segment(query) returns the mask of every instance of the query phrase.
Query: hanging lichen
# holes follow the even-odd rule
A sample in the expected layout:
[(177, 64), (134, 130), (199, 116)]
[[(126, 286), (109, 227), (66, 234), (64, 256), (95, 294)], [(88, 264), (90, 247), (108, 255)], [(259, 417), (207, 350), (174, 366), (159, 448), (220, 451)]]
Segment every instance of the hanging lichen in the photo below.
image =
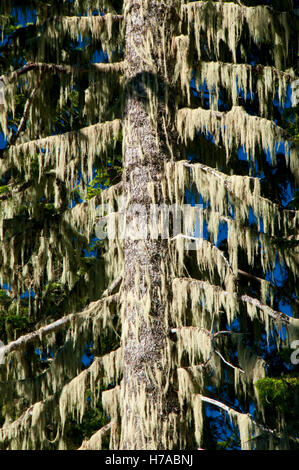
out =
[(275, 19), (270, 7), (264, 6), (248, 7), (230, 2), (224, 3), (220, 2), (202, 1), (196, 1), (182, 7), (188, 22), (189, 32), (192, 25), (194, 29), (196, 47), (199, 59), (201, 58), (201, 54), (203, 38), (207, 38), (207, 45), (210, 52), (213, 50), (219, 58), (220, 52), (220, 43), (223, 41), (227, 46), (232, 54), (233, 62), (237, 62), (237, 50), (245, 23), (248, 28), (251, 40), (259, 46), (263, 43), (272, 43), (276, 67), (281, 68), (288, 54), (289, 34), (288, 19), (289, 15), (285, 12), (281, 12)]
[[(101, 449), (104, 434), (110, 433), (110, 449), (152, 449), (201, 448), (205, 440), (207, 404), (227, 413), (232, 426), (238, 427), (242, 450), (258, 448), (261, 432), (265, 433), (268, 448), (277, 447), (272, 436), (284, 430), (285, 422), (281, 417), (274, 432), (265, 427), (265, 408), (253, 384), (265, 379), (268, 368), (259, 351), (266, 345), (289, 346), (299, 333), (298, 319), (278, 311), (278, 288), (271, 278), (278, 264), (295, 280), (298, 267), (298, 212), (264, 196), (263, 183), (254, 170), (268, 153), (275, 168), (278, 144), (285, 147), (287, 170), (298, 176), (298, 152), (284, 129), (274, 123), (272, 102), (278, 97), (279, 105), (284, 106), (290, 82), (297, 78), (291, 69), (285, 70), (291, 59), (291, 20), (287, 13), (276, 14), (267, 6), (246, 7), (234, 2), (190, 2), (124, 1), (122, 13), (105, 0), (61, 2), (60, 11), (36, 3), (37, 29), (34, 48), (28, 47), (28, 63), (1, 76), (5, 95), (0, 107), (0, 124), (8, 146), (1, 154), (0, 169), (3, 185), (0, 189), (0, 283), (11, 286), (11, 304), (8, 308), (3, 297), (5, 319), (13, 310), (20, 319), (22, 292), (29, 295), (27, 316), (36, 330), (18, 337), (15, 329), (9, 336), (10, 343), (2, 349), (5, 364), (0, 366), (1, 447), (15, 449), (69, 449), (68, 430), (74, 421), (80, 427), (90, 407), (101, 405), (109, 422), (81, 445), (80, 449)], [(96, 171), (101, 164), (113, 175), (115, 156), (123, 163), (122, 182), (119, 173), (109, 178), (110, 188), (89, 191)], [(251, 45), (271, 48), (265, 64), (249, 65)], [(240, 99), (253, 101), (258, 98), (259, 116), (249, 114), (240, 105)], [(23, 105), (26, 125), (12, 132), (10, 120), (17, 117)], [(248, 166), (240, 165), (240, 174), (235, 173), (237, 153), (241, 147), (246, 152)], [(45, 300), (55, 285), (60, 287), (55, 311)], [(208, 89), (209, 96), (202, 108), (176, 108), (194, 104), (201, 93), (202, 101)], [(83, 369), (82, 356), (92, 343), (91, 365)], [(228, 95), (227, 112), (218, 111), (223, 89)], [(10, 13), (9, 2), (2, 2), (0, 12)], [(292, 301), (297, 289), (284, 287)], [(103, 62), (94, 63), (100, 50)], [(57, 64), (47, 64), (48, 58), (56, 59)], [(254, 408), (254, 419), (248, 411)]]

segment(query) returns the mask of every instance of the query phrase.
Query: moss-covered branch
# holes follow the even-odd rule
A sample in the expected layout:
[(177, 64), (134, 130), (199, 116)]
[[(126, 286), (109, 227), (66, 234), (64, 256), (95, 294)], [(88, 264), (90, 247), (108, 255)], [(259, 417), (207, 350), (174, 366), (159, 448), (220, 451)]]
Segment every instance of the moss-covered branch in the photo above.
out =
[[(299, 214), (299, 211), (290, 210), (275, 203), (261, 195), (261, 187), (260, 180), (256, 177), (237, 175), (230, 176), (206, 165), (199, 163), (193, 164), (189, 162), (179, 161), (176, 165), (182, 165), (186, 168), (190, 168), (192, 171), (191, 176), (195, 183), (197, 183), (196, 178), (197, 174), (202, 173), (209, 175), (216, 181), (218, 181), (219, 192), (223, 186), (229, 194), (246, 204), (252, 206), (253, 210), (259, 214), (262, 208), (272, 212), (273, 217), (277, 214), (282, 213), (286, 216), (290, 217), (295, 220), (295, 216)], [(215, 192), (215, 199), (217, 199), (217, 192)], [(267, 223), (264, 230), (268, 227)]]
[[(249, 39), (259, 46), (262, 44), (271, 44), (276, 67), (281, 69), (288, 56), (289, 50), (288, 46), (289, 42), (289, 35), (285, 27), (286, 22), (293, 22), (293, 16), (291, 12), (280, 12), (275, 10), (267, 5), (250, 6), (249, 7), (231, 2), (218, 2), (197, 1), (184, 4), (182, 10), (184, 19), (187, 21), (189, 30), (194, 26), (196, 48), (199, 58), (201, 58), (202, 46), (206, 37), (205, 47), (211, 55), (213, 51), (217, 59), (221, 58), (221, 49), (220, 44), (224, 39), (231, 53), (234, 62), (237, 63), (237, 54), (238, 46), (241, 40), (243, 28), (248, 27)], [(241, 55), (246, 59), (248, 51), (244, 50)]]
[[(214, 353), (218, 355), (224, 363), (235, 370), (245, 373), (243, 370), (229, 363), (215, 347), (215, 339), (221, 336), (230, 336), (234, 333), (231, 331), (221, 331), (213, 333), (204, 328), (189, 327), (172, 328), (170, 331), (177, 334), (178, 342), (178, 353), (180, 359), (186, 352), (191, 359), (191, 367), (206, 367), (211, 359)], [(196, 344), (200, 349), (201, 353), (203, 353), (203, 360), (202, 364), (196, 364)], [(203, 333), (209, 340), (208, 345), (202, 336)], [(202, 343), (206, 343), (204, 348)]]
[(114, 295), (107, 297), (101, 299), (97, 301), (92, 303), (85, 309), (82, 312), (74, 314), (70, 314), (64, 317), (37, 330), (27, 334), (21, 337), (5, 346), (2, 346), (0, 349), (1, 358), (4, 358), (10, 353), (17, 350), (23, 349), (29, 344), (37, 340), (41, 340), (45, 337), (69, 325), (74, 321), (78, 319), (84, 320), (84, 317), (88, 317), (88, 314), (92, 314), (93, 311), (97, 311), (98, 307), (104, 302), (112, 303), (118, 300), (118, 294), (114, 294)]
[(235, 293), (226, 291), (222, 289), (218, 286), (213, 285), (208, 282), (190, 278), (177, 278), (173, 280), (174, 286), (174, 290), (177, 283), (183, 283), (185, 286), (185, 288), (192, 285), (197, 287), (204, 291), (212, 290), (214, 294), (220, 298), (222, 297), (226, 298), (231, 297), (236, 301), (240, 301), (257, 308), (261, 311), (266, 315), (270, 317), (275, 321), (281, 322), (287, 325), (298, 327), (299, 325), (299, 319), (295, 319), (290, 317), (283, 313), (275, 310), (268, 306), (264, 304), (260, 301), (247, 295), (239, 295)]
[(102, 438), (109, 432), (110, 432), (115, 423), (116, 422), (112, 421), (110, 422), (104, 426), (94, 434), (92, 436), (87, 442), (87, 440), (83, 441), (82, 445), (76, 450), (101, 450), (102, 448)]
[(28, 118), (29, 112), (36, 94), (39, 89), (42, 79), (42, 75), (37, 81), (37, 82), (25, 104), (22, 118), (16, 132), (11, 138), (9, 144), (9, 146), (15, 145), (16, 142), (21, 133), (24, 129), (26, 125), (26, 122)]
[[(194, 109), (188, 108), (183, 108), (178, 111), (177, 116), (177, 127), (179, 135), (185, 144), (189, 141), (193, 140), (197, 131), (206, 134), (210, 133), (214, 137), (216, 146), (222, 142), (225, 148), (227, 161), (229, 160), (233, 151), (243, 146), (247, 153), (247, 159), (256, 162), (256, 147), (265, 152), (270, 152), (271, 161), (274, 165), (276, 162), (276, 148), (278, 144), (284, 144), (291, 139), (286, 130), (278, 126), (272, 121), (263, 117), (249, 115), (242, 106), (233, 106), (229, 112), (222, 112), (215, 110), (207, 110), (200, 107)], [(286, 152), (286, 158), (294, 175), (298, 177), (298, 160), (295, 145), (292, 145)]]
[(5, 83), (12, 83), (16, 79), (21, 76), (31, 71), (55, 74), (75, 74), (86, 73), (90, 71), (95, 70), (101, 73), (107, 73), (111, 72), (115, 73), (119, 73), (123, 72), (125, 65), (125, 60), (120, 62), (108, 63), (92, 63), (89, 68), (74, 66), (54, 64), (48, 63), (28, 62), (21, 68), (9, 73), (0, 76), (0, 81), (3, 81)]

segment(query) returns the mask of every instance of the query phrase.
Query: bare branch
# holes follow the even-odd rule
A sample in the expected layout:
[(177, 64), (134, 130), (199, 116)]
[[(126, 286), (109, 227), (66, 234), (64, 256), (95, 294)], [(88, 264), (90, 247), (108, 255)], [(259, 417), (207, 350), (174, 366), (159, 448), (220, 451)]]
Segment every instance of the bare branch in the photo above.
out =
[(221, 359), (224, 363), (235, 370), (237, 370), (241, 372), (242, 373), (246, 373), (241, 368), (234, 366), (230, 363), (224, 359), (224, 358), (219, 351), (215, 350), (214, 349), (215, 354), (217, 354)]
[(238, 412), (227, 405), (214, 399), (200, 395), (200, 397), (202, 401), (216, 406), (220, 408), (229, 413), (231, 412), (236, 413), (240, 413)]
[(75, 314), (70, 314), (46, 326), (40, 328), (40, 329), (20, 337), (16, 340), (3, 347), (0, 348), (1, 357), (4, 357), (13, 351), (18, 350), (24, 348), (28, 344), (35, 341), (37, 339), (41, 339), (46, 336), (54, 332), (71, 323), (71, 321)]
[(223, 330), (225, 331), (220, 331), (213, 334), (213, 339), (214, 339), (222, 335), (226, 335), (230, 336), (235, 332), (231, 331), (229, 331)]
[(216, 406), (222, 409), (231, 415), (235, 417), (242, 416), (247, 416), (248, 418), (252, 423), (254, 425), (262, 431), (267, 432), (273, 434), (277, 432), (273, 430), (268, 428), (267, 428), (253, 420), (250, 415), (249, 413), (242, 413), (219, 401), (202, 395), (198, 395), (202, 401)]

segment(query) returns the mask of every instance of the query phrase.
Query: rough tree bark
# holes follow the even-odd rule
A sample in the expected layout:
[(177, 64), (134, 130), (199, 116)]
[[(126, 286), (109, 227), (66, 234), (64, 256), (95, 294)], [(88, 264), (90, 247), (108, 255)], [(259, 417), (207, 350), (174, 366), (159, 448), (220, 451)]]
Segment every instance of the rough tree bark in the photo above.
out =
[[(126, 237), (124, 244), (124, 279), (122, 291), (124, 296), (122, 315), (123, 379), (120, 396), (122, 413), (121, 448), (126, 449), (176, 448), (178, 412), (177, 394), (173, 388), (176, 382), (169, 349), (168, 333), (170, 328), (167, 308), (170, 294), (169, 249), (167, 240), (138, 239), (134, 240)], [(177, 27), (176, 0), (166, 2), (151, 0), (127, 0), (125, 4), (126, 47), (125, 52), (127, 86), (124, 122), (124, 184), (128, 202), (126, 216), (126, 226), (131, 228), (130, 234), (134, 234), (134, 217), (144, 221), (144, 228), (153, 202), (148, 186), (154, 187), (156, 204), (168, 203), (162, 196), (161, 182), (165, 163), (172, 158), (170, 148), (176, 137), (171, 126), (174, 109), (169, 105), (171, 98), (171, 80), (174, 70), (174, 62), (171, 52), (171, 41)]]

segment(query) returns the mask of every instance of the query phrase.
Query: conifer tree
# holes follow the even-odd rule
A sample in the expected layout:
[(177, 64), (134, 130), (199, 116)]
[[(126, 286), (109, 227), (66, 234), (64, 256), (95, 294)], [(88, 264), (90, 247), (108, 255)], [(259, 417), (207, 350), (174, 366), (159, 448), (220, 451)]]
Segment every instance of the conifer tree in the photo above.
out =
[[(33, 1), (3, 0), (0, 7), (2, 36), (1, 51), (1, 128), (5, 141), (0, 157), (0, 240), (0, 339), (6, 345), (0, 349), (0, 448), (7, 449), (189, 449), (239, 446), (243, 449), (289, 449), (299, 445), (295, 403), (298, 398), (298, 379), (289, 357), (298, 334), (298, 212), (295, 201), (289, 201), (299, 179), (294, 109), (287, 117), (284, 112), (296, 81), (297, 21), (292, 0), (266, 2), (258, 1), (109, 0)], [(215, 437), (223, 414), (228, 418), (220, 439)], [(290, 314), (281, 312), (284, 303)]]

